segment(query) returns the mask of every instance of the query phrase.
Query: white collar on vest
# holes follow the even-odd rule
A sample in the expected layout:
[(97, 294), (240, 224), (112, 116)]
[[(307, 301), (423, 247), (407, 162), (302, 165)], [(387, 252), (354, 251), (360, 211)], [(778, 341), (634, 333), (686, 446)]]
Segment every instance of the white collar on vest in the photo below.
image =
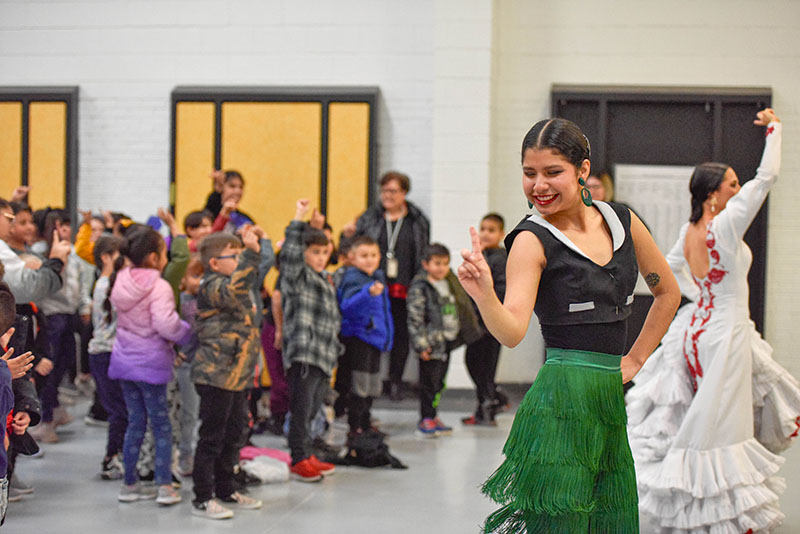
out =
[[(598, 209), (605, 220), (611, 232), (613, 244), (613, 248), (615, 252), (622, 246), (626, 235), (625, 230), (614, 209), (607, 202), (594, 200), (593, 204)], [(581, 250), (565, 235), (560, 230), (550, 223), (537, 213), (533, 213), (527, 220), (533, 222), (549, 230), (551, 234), (566, 246), (587, 259), (592, 260)]]

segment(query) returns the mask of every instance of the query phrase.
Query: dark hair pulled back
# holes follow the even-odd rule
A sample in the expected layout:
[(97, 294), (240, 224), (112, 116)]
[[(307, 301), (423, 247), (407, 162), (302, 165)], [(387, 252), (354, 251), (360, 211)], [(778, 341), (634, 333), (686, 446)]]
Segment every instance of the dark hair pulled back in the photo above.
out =
[(587, 138), (576, 124), (566, 119), (560, 118), (540, 120), (528, 131), (523, 140), (520, 158), (524, 159), (526, 149), (552, 149), (557, 151), (576, 167), (580, 167), (585, 159), (590, 159), (591, 155), (590, 145)]
[(160, 254), (162, 246), (165, 246), (164, 240), (160, 234), (149, 226), (144, 225), (131, 233), (126, 233), (126, 238), (128, 242), (128, 249), (127, 256), (135, 267), (143, 267), (149, 255), (153, 253)]
[(690, 180), (689, 188), (691, 195), (691, 211), (690, 222), (695, 223), (701, 219), (703, 214), (703, 204), (708, 198), (710, 194), (719, 189), (725, 174), (730, 166), (722, 163), (707, 162), (699, 165), (694, 170)]
[[(114, 270), (109, 279), (109, 288), (103, 307), (106, 314), (106, 321), (110, 323), (112, 315), (112, 309), (110, 298), (118, 273), (123, 268), (126, 256), (135, 267), (143, 267), (147, 258), (151, 253), (161, 253), (161, 247), (165, 245), (162, 237), (157, 231), (146, 225), (139, 225), (132, 231), (128, 231), (125, 238), (120, 238), (120, 255), (114, 263)], [(97, 247), (106, 236), (102, 236), (95, 244), (95, 257), (99, 258)]]
[(110, 300), (111, 289), (116, 281), (117, 274), (124, 265), (127, 252), (127, 241), (123, 238), (110, 235), (101, 235), (94, 244), (94, 254), (95, 264), (98, 268), (102, 268), (102, 256), (105, 254), (112, 254), (118, 250), (119, 255), (115, 260), (113, 266), (113, 271), (109, 278), (109, 288), (103, 303), (103, 310), (105, 314), (105, 323), (109, 325), (112, 321), (113, 309)]

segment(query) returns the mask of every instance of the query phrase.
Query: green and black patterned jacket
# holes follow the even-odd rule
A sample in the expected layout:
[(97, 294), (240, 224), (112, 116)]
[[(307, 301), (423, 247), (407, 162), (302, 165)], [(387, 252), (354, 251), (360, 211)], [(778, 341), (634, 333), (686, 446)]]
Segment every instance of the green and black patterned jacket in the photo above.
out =
[(240, 254), (236, 270), (229, 277), (213, 271), (207, 271), (201, 282), (197, 298), (197, 313), (195, 325), (199, 345), (192, 364), (192, 379), (194, 383), (208, 385), (231, 391), (241, 391), (253, 385), (255, 370), (261, 352), (258, 310), (251, 291), (258, 275), (259, 255), (248, 248)]
[[(420, 271), (413, 279), (407, 295), (407, 320), (411, 353), (418, 355), (424, 351), (430, 349), (432, 359), (443, 359), (447, 352), (448, 344), (445, 338), (441, 298), (438, 292), (428, 279), (426, 271)], [(459, 333), (454, 343), (449, 346), (451, 350), (459, 346), (472, 343), (480, 339), (485, 332), (479, 323), (478, 318), (469, 298), (454, 273), (450, 270), (445, 277), (455, 301), (460, 327)]]

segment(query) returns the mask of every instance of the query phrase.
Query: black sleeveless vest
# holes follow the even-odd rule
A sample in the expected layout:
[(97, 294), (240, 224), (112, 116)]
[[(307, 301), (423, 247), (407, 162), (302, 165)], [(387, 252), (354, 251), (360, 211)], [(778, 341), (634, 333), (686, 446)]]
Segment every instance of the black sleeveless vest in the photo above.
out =
[(543, 246), (547, 262), (540, 281), (534, 310), (542, 326), (563, 325), (576, 325), (609, 323), (623, 321), (630, 315), (634, 288), (639, 274), (630, 227), (631, 219), (629, 209), (623, 205), (595, 201), (595, 205), (611, 230), (614, 246), (613, 256), (607, 265), (601, 266), (589, 259), (557, 229), (536, 213), (523, 219), (505, 239), (506, 248), (510, 250), (517, 235), (523, 231), (531, 231), (538, 237)]

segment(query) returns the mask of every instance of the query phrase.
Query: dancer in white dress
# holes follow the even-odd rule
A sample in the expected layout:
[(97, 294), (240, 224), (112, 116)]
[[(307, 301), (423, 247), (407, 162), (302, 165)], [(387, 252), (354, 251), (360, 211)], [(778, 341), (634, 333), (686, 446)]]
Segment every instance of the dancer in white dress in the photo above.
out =
[(679, 239), (666, 259), (680, 280), (690, 278), (695, 286), (680, 284), (694, 301), (680, 309), (661, 345), (646, 362), (628, 395), (629, 437), (634, 457), (643, 519), (657, 522), (658, 533), (737, 534), (769, 532), (784, 519), (777, 505), (784, 481), (774, 476), (785, 459), (776, 454), (787, 447), (800, 428), (800, 389), (797, 381), (771, 358), (772, 348), (761, 338), (749, 316), (747, 276), (753, 255), (742, 239), (776, 179), (780, 167), (781, 125), (771, 108), (758, 113), (757, 125), (766, 126), (766, 147), (755, 178), (740, 188), (732, 168), (718, 164), (703, 164), (694, 171), (691, 184), (693, 211), (691, 222), (682, 227)]

